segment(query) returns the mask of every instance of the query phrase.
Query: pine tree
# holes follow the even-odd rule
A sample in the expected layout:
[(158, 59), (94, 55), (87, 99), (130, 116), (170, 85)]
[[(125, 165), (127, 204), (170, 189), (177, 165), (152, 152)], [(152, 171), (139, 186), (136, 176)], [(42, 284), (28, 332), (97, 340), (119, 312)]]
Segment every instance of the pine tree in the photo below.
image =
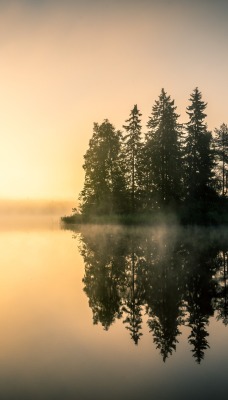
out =
[(125, 122), (129, 124), (123, 126), (127, 133), (124, 138), (124, 149), (125, 169), (127, 189), (128, 190), (130, 203), (129, 211), (133, 213), (137, 211), (140, 207), (140, 181), (141, 155), (142, 143), (141, 122), (140, 117), (142, 115), (138, 109), (137, 105), (134, 106), (130, 113), (130, 117)]
[(146, 192), (147, 204), (148, 208), (160, 207), (177, 204), (181, 197), (181, 165), (182, 161), (181, 152), (181, 131), (178, 122), (178, 116), (175, 111), (176, 107), (168, 94), (162, 89), (158, 100), (156, 100), (150, 117), (147, 125), (148, 131), (146, 135), (146, 139), (144, 155), (144, 167), (145, 173), (144, 178), (144, 184)]
[(121, 155), (121, 135), (120, 131), (116, 131), (112, 124), (106, 119), (101, 125), (94, 123), (93, 135), (89, 143), (89, 148), (84, 156), (85, 161), (83, 167), (85, 171), (85, 176), (84, 187), (80, 195), (82, 214), (105, 214), (120, 213), (124, 211), (125, 202), (125, 184), (122, 170)]

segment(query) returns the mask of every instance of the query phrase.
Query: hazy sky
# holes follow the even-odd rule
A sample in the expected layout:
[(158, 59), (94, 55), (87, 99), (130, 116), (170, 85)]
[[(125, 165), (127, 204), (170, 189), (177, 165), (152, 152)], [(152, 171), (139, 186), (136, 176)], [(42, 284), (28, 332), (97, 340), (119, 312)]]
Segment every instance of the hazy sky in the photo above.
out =
[(174, 98), (182, 121), (186, 121), (185, 111), (190, 94), (197, 85), (201, 91), (204, 99), (208, 103), (207, 122), (211, 130), (223, 123), (228, 123), (228, 106), (227, 102), (228, 86), (228, 53), (227, 49), (228, 29), (228, 0), (215, 0), (82, 0), (14, 0), (0, 0), (0, 198), (72, 198), (76, 200), (83, 184), (83, 156), (88, 147), (88, 142), (92, 134), (93, 122), (101, 123), (107, 117), (119, 130), (136, 102), (143, 115), (144, 126), (151, 112), (151, 108), (162, 87)]

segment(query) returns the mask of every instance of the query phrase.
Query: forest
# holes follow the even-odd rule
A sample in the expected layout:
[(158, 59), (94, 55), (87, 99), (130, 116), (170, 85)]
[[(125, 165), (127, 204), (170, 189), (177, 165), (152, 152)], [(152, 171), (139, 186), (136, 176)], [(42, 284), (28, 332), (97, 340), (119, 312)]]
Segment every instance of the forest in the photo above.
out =
[(80, 205), (79, 209), (73, 209), (74, 213), (73, 217), (65, 217), (63, 222), (73, 222), (77, 216), (90, 221), (97, 217), (104, 218), (109, 216), (110, 220), (116, 217), (120, 220), (144, 222), (149, 221), (156, 215), (175, 215), (181, 223), (208, 224), (224, 223), (228, 222), (227, 214), (228, 204), (227, 200), (228, 126), (224, 123), (212, 132), (208, 130), (206, 119), (206, 110), (207, 104), (203, 101), (201, 91), (196, 87), (190, 95), (189, 104), (186, 110), (186, 123), (179, 123), (179, 116), (176, 111), (175, 101), (162, 89), (160, 94), (153, 106), (144, 133), (141, 124), (141, 113), (136, 103), (123, 126), (123, 132), (117, 129), (106, 119), (100, 124), (94, 123), (92, 138), (89, 142), (89, 146), (84, 157), (84, 167), (85, 175), (84, 186), (79, 196)]

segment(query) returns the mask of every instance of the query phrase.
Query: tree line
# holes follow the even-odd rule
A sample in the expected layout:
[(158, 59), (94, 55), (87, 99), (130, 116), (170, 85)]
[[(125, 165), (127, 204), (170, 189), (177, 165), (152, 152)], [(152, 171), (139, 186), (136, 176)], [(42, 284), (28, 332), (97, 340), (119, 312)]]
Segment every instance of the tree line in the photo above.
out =
[(135, 104), (123, 127), (123, 132), (117, 129), (106, 119), (100, 124), (94, 123), (92, 138), (89, 142), (89, 147), (84, 156), (84, 166), (85, 176), (84, 187), (80, 194), (80, 210), (83, 215), (135, 215), (169, 210), (181, 214), (183, 221), (203, 221), (207, 219), (216, 220), (223, 210), (227, 209), (227, 200), (228, 128), (225, 123), (215, 130), (213, 135), (209, 130), (205, 121), (207, 104), (202, 100), (202, 94), (196, 87), (190, 96), (187, 112), (188, 121), (184, 124), (180, 124), (174, 100), (163, 89), (154, 104), (147, 123), (147, 131), (143, 132), (141, 122), (141, 112)]

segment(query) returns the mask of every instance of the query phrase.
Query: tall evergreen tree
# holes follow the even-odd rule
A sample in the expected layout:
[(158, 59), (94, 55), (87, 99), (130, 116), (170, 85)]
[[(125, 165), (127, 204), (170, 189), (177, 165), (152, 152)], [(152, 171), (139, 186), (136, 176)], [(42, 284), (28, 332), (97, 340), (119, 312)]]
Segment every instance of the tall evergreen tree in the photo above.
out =
[(136, 104), (134, 106), (130, 113), (129, 119), (126, 120), (127, 125), (123, 125), (124, 129), (126, 130), (126, 134), (124, 138), (124, 148), (125, 168), (127, 189), (129, 194), (130, 205), (130, 209), (129, 211), (133, 213), (139, 209), (140, 197), (140, 187), (141, 177), (140, 173), (141, 163), (142, 136), (141, 127), (141, 122), (140, 118), (142, 114), (140, 112)]
[(106, 119), (101, 125), (94, 123), (93, 135), (89, 143), (89, 148), (84, 156), (85, 161), (83, 167), (85, 171), (85, 176), (84, 187), (80, 195), (81, 205), (81, 209), (84, 214), (104, 214), (119, 213), (124, 211), (125, 202), (124, 200), (125, 188), (124, 175), (123, 177), (121, 158), (121, 135), (120, 131), (116, 131), (112, 124)]
[(187, 113), (189, 117), (189, 120), (186, 126), (187, 135), (185, 142), (185, 170), (186, 174), (185, 179), (185, 184), (186, 196), (191, 202), (198, 201), (203, 201), (206, 199), (212, 183), (213, 155), (211, 146), (212, 142), (212, 137), (211, 132), (208, 131), (206, 123), (204, 121), (206, 117), (205, 111), (207, 104), (202, 99), (202, 95), (198, 88), (195, 88), (193, 92), (190, 96), (190, 104), (187, 108)]
[(219, 129), (215, 128), (215, 139), (214, 137), (215, 150), (217, 165), (218, 179), (221, 184), (221, 186), (220, 184), (221, 190), (220, 191), (223, 197), (226, 195), (227, 191), (227, 187), (228, 181), (227, 183), (228, 171), (228, 127), (227, 125), (223, 123), (220, 127)]
[(144, 166), (145, 173), (144, 176), (144, 182), (147, 200), (147, 205), (149, 208), (158, 206), (158, 207), (177, 203), (181, 197), (181, 164), (182, 160), (181, 153), (181, 130), (178, 121), (178, 116), (175, 111), (176, 107), (173, 100), (167, 94), (163, 88), (158, 99), (155, 103), (152, 109), (152, 113), (147, 124), (148, 130), (146, 136)]

